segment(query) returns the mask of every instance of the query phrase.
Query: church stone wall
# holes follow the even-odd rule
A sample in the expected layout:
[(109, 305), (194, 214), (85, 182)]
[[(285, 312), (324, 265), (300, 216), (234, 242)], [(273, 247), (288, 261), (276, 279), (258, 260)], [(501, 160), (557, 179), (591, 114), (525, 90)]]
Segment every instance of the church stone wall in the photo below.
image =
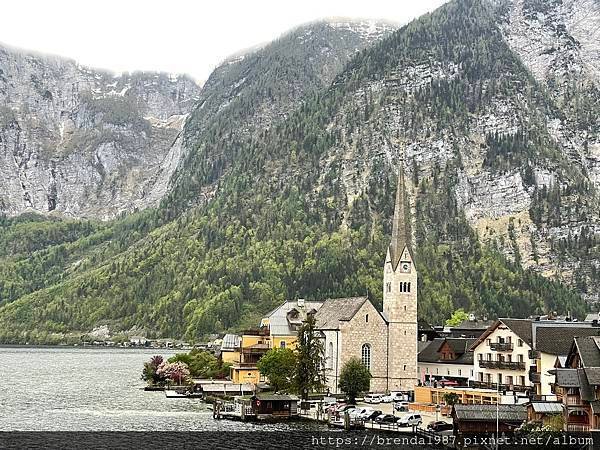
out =
[(387, 381), (387, 326), (381, 315), (376, 309), (370, 301), (366, 301), (350, 321), (346, 322), (341, 322), (341, 330), (343, 345), (341, 349), (341, 366), (352, 357), (356, 357), (362, 360), (362, 348), (363, 344), (369, 344), (371, 348), (371, 362), (370, 371), (372, 375), (370, 392), (384, 393), (388, 390)]

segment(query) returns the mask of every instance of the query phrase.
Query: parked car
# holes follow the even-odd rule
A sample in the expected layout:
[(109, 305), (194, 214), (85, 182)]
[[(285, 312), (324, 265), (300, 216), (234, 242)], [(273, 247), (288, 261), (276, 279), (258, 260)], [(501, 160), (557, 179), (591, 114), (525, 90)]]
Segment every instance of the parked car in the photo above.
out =
[(381, 414), (375, 418), (375, 422), (382, 424), (385, 423), (389, 424), (394, 423), (396, 422), (398, 418), (396, 416), (388, 414)]
[(342, 404), (341, 407), (336, 410), (336, 412), (343, 413), (351, 410), (356, 409), (356, 405), (344, 404)]
[(390, 394), (386, 394), (381, 397), (381, 402), (386, 403), (390, 403), (394, 401), (394, 397)]
[(408, 394), (401, 392), (396, 391), (393, 391), (388, 394), (392, 397), (392, 401), (394, 402), (405, 401), (409, 401), (409, 397)]
[(376, 420), (377, 417), (383, 414), (384, 413), (380, 410), (374, 410), (369, 416), (364, 419), (368, 421), (372, 421)]
[(449, 431), (454, 429), (453, 425), (444, 421), (433, 421), (435, 422), (431, 422), (427, 425), (427, 429), (431, 431), (438, 432), (445, 431)]
[(422, 421), (422, 418), (420, 414), (404, 414), (406, 415), (400, 417), (397, 422), (399, 426), (407, 427), (408, 426), (417, 426), (421, 425)]
[(381, 403), (383, 395), (384, 394), (377, 394), (369, 393), (371, 394), (367, 394), (364, 398), (364, 402), (367, 403), (376, 404)]
[(374, 412), (373, 408), (369, 407), (358, 407), (355, 409), (351, 410), (349, 414), (352, 419), (365, 420)]
[(409, 410), (409, 402), (404, 401), (402, 402), (396, 402), (394, 405), (394, 409), (395, 411), (404, 412), (408, 412)]

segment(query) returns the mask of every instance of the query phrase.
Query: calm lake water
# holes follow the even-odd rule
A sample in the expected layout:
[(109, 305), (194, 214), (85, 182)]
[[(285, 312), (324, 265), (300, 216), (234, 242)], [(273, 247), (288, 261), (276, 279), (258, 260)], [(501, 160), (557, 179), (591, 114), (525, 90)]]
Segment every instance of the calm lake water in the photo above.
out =
[(154, 354), (161, 354), (166, 358), (175, 353), (158, 350), (129, 349), (0, 347), (0, 379), (3, 383), (0, 393), (0, 430), (82, 431), (248, 431), (252, 430), (273, 431), (320, 427), (302, 422), (286, 424), (254, 424), (223, 420), (214, 420), (206, 404), (197, 399), (167, 399), (163, 392), (143, 392), (144, 382), (139, 378), (143, 364)]

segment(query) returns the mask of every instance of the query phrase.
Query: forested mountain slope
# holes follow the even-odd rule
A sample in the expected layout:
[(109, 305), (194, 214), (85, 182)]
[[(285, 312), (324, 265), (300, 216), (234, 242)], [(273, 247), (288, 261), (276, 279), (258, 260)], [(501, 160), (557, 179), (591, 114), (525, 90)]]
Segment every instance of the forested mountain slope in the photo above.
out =
[[(377, 303), (381, 298), (381, 269), (389, 234), (397, 168), (401, 153), (410, 185), (415, 249), (420, 276), (419, 314), (424, 320), (440, 323), (459, 307), (487, 316), (524, 316), (551, 311), (581, 315), (588, 308), (578, 293), (553, 280), (556, 276), (589, 296), (598, 286), (598, 195), (593, 173), (574, 158), (552, 131), (557, 119), (586, 132), (588, 147), (597, 141), (597, 103), (584, 92), (574, 103), (578, 107), (565, 113), (563, 96), (552, 92), (544, 80), (536, 78), (507, 36), (507, 22), (521, 2), (455, 0), (358, 53), (338, 72), (290, 101), (290, 82), (299, 75), (274, 77), (258, 63), (240, 69), (250, 84), (241, 96), (217, 90), (219, 71), (208, 81), (214, 91), (191, 116), (184, 130), (186, 155), (173, 180), (173, 190), (156, 211), (148, 211), (108, 224), (43, 224), (58, 231), (56, 245), (43, 241), (32, 258), (3, 258), (0, 274), (19, 273), (18, 295), (7, 296), (5, 276), (0, 311), (2, 341), (53, 340), (53, 333), (85, 332), (103, 323), (115, 330), (144, 329), (149, 333), (195, 339), (208, 333), (256, 323), (261, 314), (285, 299), (368, 294)], [(24, 237), (39, 222), (5, 222), (2, 232)], [(27, 275), (47, 266), (56, 269), (39, 287), (29, 284)], [(278, 70), (296, 74), (299, 62), (293, 58)], [(258, 87), (283, 81), (281, 94)]]

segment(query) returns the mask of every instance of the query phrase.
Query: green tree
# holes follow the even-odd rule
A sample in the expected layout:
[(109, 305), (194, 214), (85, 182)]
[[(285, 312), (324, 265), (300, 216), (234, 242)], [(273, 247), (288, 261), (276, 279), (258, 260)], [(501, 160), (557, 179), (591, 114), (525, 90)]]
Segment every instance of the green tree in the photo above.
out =
[(316, 323), (314, 315), (309, 314), (306, 320), (298, 331), (298, 344), (296, 350), (297, 360), (294, 386), (303, 399), (307, 399), (310, 392), (319, 391), (324, 387), (325, 381), (325, 377), (322, 368), (324, 353), (323, 341), (319, 339), (316, 333)]
[(446, 320), (446, 325), (449, 326), (458, 326), (464, 321), (468, 319), (468, 314), (464, 311), (465, 310), (461, 308), (454, 311), (449, 319)]
[(268, 378), (270, 384), (275, 391), (287, 390), (291, 388), (296, 370), (296, 364), (297, 360), (295, 352), (288, 348), (273, 348), (266, 353), (258, 362), (257, 366), (259, 371)]
[(446, 405), (452, 406), (458, 403), (459, 401), (459, 397), (457, 393), (452, 392), (448, 392), (443, 395), (443, 399)]
[(344, 364), (340, 373), (339, 387), (348, 397), (350, 403), (354, 404), (359, 393), (368, 391), (370, 387), (370, 380), (372, 376), (369, 371), (358, 358), (353, 357)]

